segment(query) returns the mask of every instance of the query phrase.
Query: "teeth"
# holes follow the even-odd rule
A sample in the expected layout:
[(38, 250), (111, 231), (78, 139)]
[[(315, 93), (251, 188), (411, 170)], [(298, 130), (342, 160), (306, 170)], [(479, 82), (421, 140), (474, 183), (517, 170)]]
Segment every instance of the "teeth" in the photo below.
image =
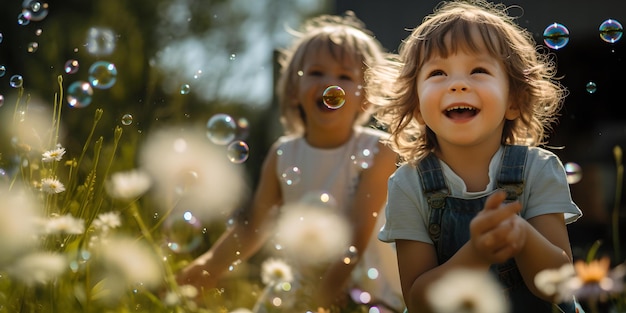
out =
[(475, 108), (468, 106), (456, 106), (446, 109), (447, 113), (448, 112), (455, 110), (475, 110)]

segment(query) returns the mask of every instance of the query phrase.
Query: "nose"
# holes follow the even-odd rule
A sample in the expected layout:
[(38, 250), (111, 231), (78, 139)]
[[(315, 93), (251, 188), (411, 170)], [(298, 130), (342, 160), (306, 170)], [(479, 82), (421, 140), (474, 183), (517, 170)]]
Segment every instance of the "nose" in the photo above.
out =
[(463, 79), (456, 79), (452, 81), (449, 87), (449, 89), (451, 92), (455, 92), (459, 91), (461, 92), (465, 92), (469, 90), (469, 86), (465, 80)]

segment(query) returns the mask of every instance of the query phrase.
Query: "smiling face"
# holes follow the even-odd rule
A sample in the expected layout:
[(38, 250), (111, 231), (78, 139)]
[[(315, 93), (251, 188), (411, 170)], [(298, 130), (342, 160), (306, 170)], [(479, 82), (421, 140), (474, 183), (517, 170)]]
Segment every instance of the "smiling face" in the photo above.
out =
[[(333, 132), (339, 129), (351, 129), (357, 116), (361, 112), (364, 101), (363, 80), (363, 66), (360, 61), (341, 54), (337, 46), (319, 46), (308, 51), (303, 63), (301, 71), (299, 75), (294, 104), (299, 105), (304, 113), (305, 124), (307, 134), (313, 131)], [(337, 109), (330, 109), (323, 102), (323, 92), (330, 86), (340, 86), (345, 92), (345, 104)]]
[[(470, 33), (477, 47), (460, 47), (444, 56), (434, 53), (423, 63), (418, 72), (417, 79), (417, 87), (419, 106), (414, 115), (419, 122), (426, 125), (436, 134), (439, 145), (466, 146), (474, 146), (483, 144), (500, 145), (505, 119), (516, 119), (519, 113), (511, 104), (511, 100), (509, 96), (509, 80), (504, 65), (500, 59), (490, 54), (480, 39), (480, 35), (476, 29), (472, 29)], [(450, 44), (452, 38), (448, 35), (445, 41)]]

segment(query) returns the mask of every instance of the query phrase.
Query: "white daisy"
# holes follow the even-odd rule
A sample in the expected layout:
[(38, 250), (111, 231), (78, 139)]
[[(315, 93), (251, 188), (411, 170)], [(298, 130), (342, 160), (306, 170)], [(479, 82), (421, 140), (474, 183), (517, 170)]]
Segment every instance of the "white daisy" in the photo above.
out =
[(56, 194), (65, 191), (65, 187), (64, 186), (59, 180), (52, 178), (43, 178), (41, 182), (41, 190), (49, 194)]
[(291, 267), (287, 263), (282, 260), (273, 258), (269, 258), (262, 263), (261, 268), (261, 274), (262, 282), (267, 285), (283, 282), (292, 282), (294, 278), (293, 273)]
[(24, 192), (18, 187), (9, 190), (5, 185), (0, 183), (0, 224), (0, 268), (5, 264), (13, 262), (16, 257), (34, 249), (37, 243), (38, 224), (36, 223), (40, 218), (38, 214), (41, 210), (36, 200), (32, 197), (30, 192)]
[(118, 212), (107, 212), (103, 213), (100, 213), (97, 218), (93, 220), (92, 224), (94, 228), (99, 231), (106, 233), (110, 230), (121, 226), (120, 216)]
[(47, 151), (42, 154), (42, 162), (47, 163), (54, 161), (60, 161), (63, 157), (66, 152), (65, 148), (64, 148), (59, 144), (57, 144), (57, 148), (52, 150)]
[(296, 203), (285, 205), (282, 209), (282, 213), (278, 222), (276, 237), (278, 243), (283, 247), (284, 251), (292, 256), (296, 261), (311, 264), (330, 261), (334, 259), (338, 260), (346, 250), (349, 245), (350, 231), (350, 227), (345, 218), (328, 208), (311, 205), (310, 203)]
[(107, 192), (112, 198), (124, 200), (131, 200), (144, 194), (150, 187), (152, 183), (150, 177), (144, 172), (136, 170), (125, 172), (119, 172), (111, 175), (109, 182), (106, 185)]
[(179, 207), (183, 207), (202, 220), (214, 218), (221, 218), (231, 213), (234, 208), (238, 206), (243, 198), (242, 194), (245, 190), (245, 173), (242, 168), (229, 161), (224, 150), (213, 145), (202, 131), (194, 132), (182, 132), (170, 129), (164, 129), (156, 132), (152, 132), (146, 143), (140, 150), (140, 160), (142, 167), (154, 180), (155, 196), (163, 198), (156, 201), (163, 204), (162, 210), (169, 209), (172, 201), (176, 201)]
[(129, 238), (112, 238), (109, 242), (98, 247), (104, 262), (111, 271), (111, 273), (116, 273), (121, 276), (116, 278), (123, 279), (128, 286), (140, 282), (148, 288), (158, 286), (162, 280), (162, 273), (159, 260), (156, 255), (145, 242), (136, 240)]
[(56, 278), (64, 273), (68, 267), (65, 255), (45, 252), (37, 252), (25, 256), (16, 261), (13, 265), (7, 268), (8, 274), (28, 286), (31, 286), (37, 284), (44, 284)]
[(466, 269), (456, 269), (447, 273), (438, 280), (432, 283), (431, 287), (427, 291), (426, 297), (435, 313), (504, 313), (510, 310), (499, 283), (488, 272)]
[(54, 216), (44, 221), (44, 232), (47, 234), (80, 234), (84, 233), (85, 228), (83, 219), (73, 217), (70, 213), (62, 216)]

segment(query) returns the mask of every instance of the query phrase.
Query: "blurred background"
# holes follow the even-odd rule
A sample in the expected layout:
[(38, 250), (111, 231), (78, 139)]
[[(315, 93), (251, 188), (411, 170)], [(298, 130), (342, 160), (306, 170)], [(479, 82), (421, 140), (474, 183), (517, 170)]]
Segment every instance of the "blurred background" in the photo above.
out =
[[(122, 125), (127, 142), (139, 143), (150, 130), (167, 125), (189, 128), (206, 127), (208, 119), (218, 113), (225, 113), (237, 120), (243, 130), (238, 136), (249, 145), (249, 156), (243, 164), (253, 189), (261, 163), (269, 146), (281, 133), (273, 91), (277, 68), (274, 60), (275, 50), (287, 46), (291, 38), (286, 29), (297, 28), (304, 18), (323, 13), (340, 13), (351, 10), (367, 24), (388, 51), (395, 52), (402, 40), (440, 1), (422, 0), (365, 1), (361, 0), (92, 0), (88, 1), (66, 0), (37, 1), (31, 0), (2, 0), (0, 7), (0, 117), (13, 116), (19, 83), (23, 88), (31, 110), (42, 108), (52, 110), (55, 96), (63, 92), (63, 134), (59, 141), (70, 151), (80, 151), (91, 128), (94, 111), (99, 108), (105, 111), (95, 134), (110, 142), (114, 127)], [(562, 159), (570, 173), (573, 198), (585, 214), (579, 221), (569, 226), (575, 255), (582, 258), (593, 242), (601, 239), (603, 249), (611, 250), (614, 212), (624, 229), (623, 185), (619, 184), (614, 150), (615, 146), (626, 147), (626, 118), (623, 114), (624, 98), (620, 91), (626, 85), (624, 40), (615, 25), (626, 22), (626, 2), (621, 0), (575, 1), (558, 0), (542, 1), (505, 1), (518, 23), (530, 31), (542, 48), (553, 54), (562, 83), (570, 89), (558, 124), (554, 128), (549, 144)], [(0, 170), (9, 177), (18, 165), (12, 160), (11, 131), (4, 117), (0, 135)], [(128, 162), (115, 165), (121, 170), (135, 167), (133, 151), (123, 151)], [(80, 87), (100, 78), (100, 85), (89, 93)], [(544, 42), (544, 31), (551, 30), (553, 41)], [(57, 82), (59, 75), (63, 81), (62, 91)]]

